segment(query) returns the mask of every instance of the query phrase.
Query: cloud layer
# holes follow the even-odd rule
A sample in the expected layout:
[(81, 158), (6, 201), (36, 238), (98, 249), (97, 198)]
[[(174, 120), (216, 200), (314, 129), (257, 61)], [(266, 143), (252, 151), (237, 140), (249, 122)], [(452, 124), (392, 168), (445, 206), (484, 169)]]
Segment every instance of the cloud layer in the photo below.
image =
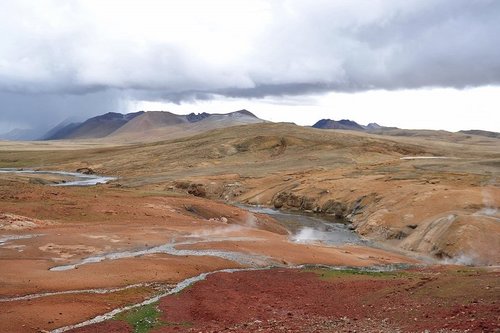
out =
[(50, 0), (28, 1), (2, 1), (0, 8), (0, 105), (3, 114), (17, 121), (10, 101), (20, 95), (39, 100), (39, 108), (50, 114), (51, 101), (67, 96), (84, 101), (89, 96), (89, 107), (95, 104), (94, 95), (116, 100), (103, 105), (114, 105), (117, 98), (178, 101), (211, 98), (214, 94), (232, 97), (254, 97), (307, 94), (313, 92), (340, 91), (352, 92), (379, 89), (407, 89), (427, 87), (449, 87), (460, 88), (500, 84), (500, 0), (352, 0), (348, 1), (256, 0), (175, 1), (79, 0), (72, 1)]

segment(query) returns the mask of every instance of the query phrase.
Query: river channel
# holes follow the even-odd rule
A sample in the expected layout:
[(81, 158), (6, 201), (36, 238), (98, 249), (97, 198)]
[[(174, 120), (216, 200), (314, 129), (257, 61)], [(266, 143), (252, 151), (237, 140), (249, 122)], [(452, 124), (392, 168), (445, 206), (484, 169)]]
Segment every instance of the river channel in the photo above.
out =
[(108, 182), (117, 178), (113, 177), (102, 176), (91, 174), (86, 174), (75, 172), (56, 171), (40, 170), (26, 169), (4, 168), (0, 168), (0, 174), (9, 174), (32, 175), (39, 175), (60, 176), (64, 178), (62, 181), (48, 185), (55, 186), (91, 186)]

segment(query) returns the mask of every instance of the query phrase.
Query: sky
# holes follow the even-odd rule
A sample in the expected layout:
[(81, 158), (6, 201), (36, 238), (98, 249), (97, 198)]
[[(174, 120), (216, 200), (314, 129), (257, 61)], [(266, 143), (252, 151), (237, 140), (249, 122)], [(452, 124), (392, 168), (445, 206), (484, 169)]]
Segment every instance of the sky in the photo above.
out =
[(193, 112), (229, 112), (246, 108), (264, 119), (310, 125), (323, 118), (354, 120), (362, 124), (373, 122), (388, 126), (452, 130), (477, 129), (500, 131), (500, 0), (494, 0), (197, 0), (17, 0), (0, 2), (0, 133), (16, 128), (45, 130), (66, 119), (84, 119), (107, 112), (131, 112), (141, 110), (163, 110), (182, 114)]

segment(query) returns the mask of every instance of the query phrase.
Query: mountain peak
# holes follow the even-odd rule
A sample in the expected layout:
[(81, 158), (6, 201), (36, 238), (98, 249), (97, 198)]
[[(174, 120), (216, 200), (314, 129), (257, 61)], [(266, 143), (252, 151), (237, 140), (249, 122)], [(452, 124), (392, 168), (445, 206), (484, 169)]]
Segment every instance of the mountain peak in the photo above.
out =
[(210, 116), (211, 115), (205, 112), (204, 112), (202, 113), (197, 113), (199, 114), (191, 113), (185, 116), (189, 122), (197, 122), (202, 120)]
[(241, 109), (243, 110), (239, 110), (232, 113), (236, 114), (240, 114), (252, 117), (257, 118), (253, 113), (245, 109)]
[(373, 123), (369, 123), (369, 124), (365, 126), (365, 129), (369, 130), (373, 130), (382, 129), (382, 126), (374, 122)]

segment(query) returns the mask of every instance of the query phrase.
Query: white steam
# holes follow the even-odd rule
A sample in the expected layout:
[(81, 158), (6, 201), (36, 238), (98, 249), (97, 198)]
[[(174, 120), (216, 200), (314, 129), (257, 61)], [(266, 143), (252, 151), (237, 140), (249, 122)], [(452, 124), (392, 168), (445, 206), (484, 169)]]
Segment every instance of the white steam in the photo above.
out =
[(484, 207), (475, 213), (474, 214), (474, 215), (478, 216), (483, 216), (493, 218), (499, 220), (500, 220), (500, 212), (496, 201), (495, 198), (490, 189), (486, 188), (483, 188), (481, 192), (482, 196), (482, 202)]
[(447, 258), (442, 261), (443, 264), (448, 265), (458, 265), (473, 266), (478, 265), (477, 259), (478, 259), (476, 255), (470, 254), (461, 254), (459, 255), (451, 258)]
[(214, 237), (228, 236), (229, 235), (240, 232), (243, 228), (242, 226), (238, 225), (228, 225), (230, 226), (225, 226), (223, 227), (206, 229), (194, 232), (189, 235), (191, 237), (201, 238)]
[(249, 212), (248, 213), (245, 220), (245, 225), (248, 227), (253, 228), (257, 226), (257, 219), (253, 213)]

